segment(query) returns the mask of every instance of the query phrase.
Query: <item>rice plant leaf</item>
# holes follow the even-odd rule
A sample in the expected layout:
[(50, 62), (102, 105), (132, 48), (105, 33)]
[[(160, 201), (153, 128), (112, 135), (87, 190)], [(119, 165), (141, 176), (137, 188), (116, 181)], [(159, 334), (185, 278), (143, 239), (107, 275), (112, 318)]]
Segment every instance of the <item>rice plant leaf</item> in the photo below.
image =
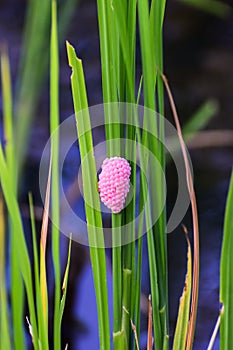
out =
[[(6, 161), (10, 176), (10, 180), (13, 191), (16, 192), (17, 175), (15, 163), (14, 137), (13, 130), (12, 95), (9, 58), (6, 46), (3, 46), (1, 54), (1, 78), (2, 82), (3, 114), (4, 133)], [(14, 345), (16, 350), (17, 350), (23, 347), (25, 343), (22, 328), (24, 295), (23, 284), (16, 254), (11, 254), (10, 260), (11, 262), (11, 292), (12, 316), (13, 326), (15, 330), (14, 335)], [(10, 220), (9, 225), (9, 229), (12, 233), (10, 236), (10, 250), (15, 252), (18, 248), (17, 243), (13, 238), (13, 232), (14, 228)]]
[[(16, 254), (11, 254), (11, 294), (12, 312), (12, 316), (13, 326), (15, 330), (14, 335), (14, 344), (15, 350), (20, 350), (21, 346), (25, 346), (25, 342), (24, 335), (22, 328), (23, 317), (24, 299), (24, 289), (23, 282), (18, 259)], [(15, 235), (17, 235), (17, 229), (11, 219), (10, 221), (11, 232), (10, 239), (10, 244), (12, 251), (16, 252), (19, 248), (17, 240), (15, 239)]]
[(87, 100), (85, 83), (82, 65), (82, 61), (77, 58), (74, 48), (67, 42), (68, 61), (72, 69), (71, 82), (74, 107), (78, 127), (77, 128), (81, 159), (84, 159), (86, 155), (90, 152), (92, 156), (90, 158), (88, 167), (83, 167), (82, 170), (83, 185), (84, 191), (84, 199), (88, 198), (90, 204), (89, 206), (85, 200), (86, 215), (91, 258), (96, 296), (99, 324), (100, 346), (101, 350), (110, 350), (110, 332), (109, 323), (108, 300), (107, 275), (106, 268), (106, 260), (104, 248), (96, 248), (97, 246), (104, 247), (104, 240), (102, 226), (102, 220), (100, 208), (99, 196), (97, 190), (97, 185), (96, 166), (93, 154), (93, 144), (91, 130), (83, 134), (83, 130), (90, 130), (90, 117), (87, 109), (88, 105)]
[[(38, 252), (38, 250), (36, 234), (35, 219), (33, 207), (33, 200), (32, 195), (33, 194), (29, 193), (29, 200), (30, 216), (31, 224), (32, 238), (33, 246), (34, 268), (35, 290), (38, 322), (38, 333), (39, 339), (43, 342), (45, 338), (45, 331), (44, 316), (41, 297), (40, 279), (39, 264), (38, 254), (40, 251)], [(30, 328), (30, 324), (28, 319), (29, 330)]]
[(5, 231), (4, 208), (3, 203), (2, 196), (0, 196), (0, 311), (1, 309), (0, 318), (0, 347), (3, 349), (10, 350), (11, 348), (10, 330), (8, 305), (7, 296), (6, 280), (5, 271), (6, 266), (5, 263), (5, 255), (6, 246)]
[[(51, 26), (50, 49), (50, 123), (51, 145), (52, 170), (51, 175), (51, 192), (52, 204), (51, 217), (52, 225), (51, 229), (52, 237), (52, 255), (55, 277), (55, 287), (54, 310), (54, 349), (61, 350), (61, 331), (59, 317), (60, 310), (61, 290), (60, 261), (60, 243), (59, 220), (60, 216), (59, 197), (60, 182), (59, 181), (59, 132), (53, 132), (59, 127), (59, 61), (58, 38), (57, 9), (57, 4), (55, 0), (51, 1)], [(54, 221), (57, 225), (53, 224)]]
[(15, 194), (13, 191), (11, 184), (9, 171), (6, 164), (3, 153), (2, 147), (0, 144), (0, 179), (4, 196), (10, 216), (12, 223), (12, 238), (17, 244), (17, 249), (15, 248), (16, 255), (18, 263), (25, 285), (27, 296), (29, 308), (30, 316), (30, 320), (32, 325), (34, 337), (34, 346), (36, 350), (39, 349), (36, 317), (35, 310), (33, 290), (31, 270), (31, 266), (27, 248), (25, 240), (23, 228), (20, 213), (19, 207), (17, 202)]
[(68, 281), (69, 272), (70, 264), (71, 251), (72, 241), (72, 235), (70, 235), (69, 246), (68, 251), (67, 262), (65, 271), (63, 280), (62, 289), (63, 293), (60, 305), (60, 324), (62, 321), (62, 319), (64, 311), (66, 298), (67, 293)]
[(220, 350), (231, 349), (233, 346), (233, 336), (232, 332), (233, 322), (232, 290), (233, 290), (233, 257), (232, 253), (233, 245), (233, 173), (232, 171), (230, 182), (226, 205), (224, 222), (223, 237), (222, 250), (221, 254), (220, 277), (220, 301), (222, 304), (221, 318), (220, 329)]
[(182, 295), (180, 299), (179, 308), (176, 326), (173, 345), (173, 350), (185, 350), (186, 344), (188, 326), (190, 311), (190, 303), (192, 283), (192, 262), (191, 249), (190, 242), (187, 235), (186, 234), (188, 250), (187, 253), (187, 271)]

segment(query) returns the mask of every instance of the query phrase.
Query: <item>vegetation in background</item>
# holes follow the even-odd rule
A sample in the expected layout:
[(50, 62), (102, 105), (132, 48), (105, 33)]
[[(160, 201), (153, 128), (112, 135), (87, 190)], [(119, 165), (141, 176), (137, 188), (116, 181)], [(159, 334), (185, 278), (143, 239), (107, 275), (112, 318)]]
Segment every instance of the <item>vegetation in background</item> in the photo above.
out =
[[(52, 195), (53, 211), (52, 216), (58, 215), (59, 203), (59, 190), (57, 182), (58, 172), (57, 162), (59, 157), (57, 139), (51, 147), (51, 163), (46, 194), (45, 205), (40, 237), (40, 247), (37, 243), (32, 197), (30, 194), (29, 199), (32, 228), (33, 254), (34, 269), (33, 271), (26, 242), (19, 204), (17, 200), (17, 174), (19, 170), (19, 163), (15, 161), (17, 157), (12, 106), (9, 63), (7, 52), (3, 51), (1, 57), (1, 68), (4, 114), (5, 155), (1, 145), (0, 150), (0, 173), (1, 185), (9, 218), (8, 230), (10, 234), (11, 254), (11, 308), (8, 307), (6, 296), (7, 296), (6, 280), (4, 272), (6, 243), (5, 236), (3, 211), (1, 203), (1, 240), (2, 244), (1, 257), (1, 278), (2, 282), (0, 287), (1, 307), (5, 311), (0, 317), (0, 334), (1, 348), (8, 349), (22, 349), (27, 348), (25, 337), (25, 326), (24, 307), (25, 299), (24, 295), (26, 291), (26, 298), (29, 309), (29, 314), (27, 318), (29, 332), (35, 349), (49, 349), (49, 335), (48, 317), (49, 313), (47, 283), (46, 248), (48, 229), (48, 220), (50, 201), (50, 185)], [(67, 283), (70, 259), (71, 245), (69, 248), (66, 268), (62, 286), (60, 280), (59, 230), (52, 225), (52, 234), (53, 258), (55, 274), (55, 288), (54, 337), (54, 345), (56, 349), (61, 349), (61, 324), (67, 289)], [(56, 2), (52, 1), (51, 46), (51, 62), (50, 66), (51, 76), (51, 109), (50, 114), (51, 134), (59, 123), (58, 104), (58, 55), (57, 32)], [(11, 331), (13, 327), (13, 339), (11, 339)], [(11, 318), (13, 322), (9, 323)]]

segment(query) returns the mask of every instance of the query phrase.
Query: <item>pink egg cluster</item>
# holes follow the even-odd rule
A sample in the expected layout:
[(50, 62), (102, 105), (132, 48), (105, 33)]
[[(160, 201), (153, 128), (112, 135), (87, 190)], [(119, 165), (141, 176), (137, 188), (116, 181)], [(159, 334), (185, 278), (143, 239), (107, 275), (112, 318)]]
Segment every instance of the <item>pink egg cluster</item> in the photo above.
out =
[(101, 201), (114, 213), (119, 213), (123, 209), (125, 202), (126, 197), (129, 191), (130, 185), (130, 180), (131, 168), (129, 164), (126, 159), (119, 157), (114, 157), (110, 158), (106, 158), (102, 165), (102, 171), (99, 176), (98, 188), (100, 195)]

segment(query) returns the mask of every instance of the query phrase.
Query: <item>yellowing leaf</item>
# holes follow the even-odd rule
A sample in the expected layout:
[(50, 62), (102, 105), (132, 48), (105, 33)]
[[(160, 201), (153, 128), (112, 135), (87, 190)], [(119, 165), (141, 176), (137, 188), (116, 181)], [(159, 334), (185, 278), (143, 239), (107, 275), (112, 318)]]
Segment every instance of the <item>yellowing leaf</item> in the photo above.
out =
[(190, 305), (191, 290), (192, 282), (192, 264), (191, 249), (189, 240), (187, 236), (186, 235), (187, 239), (188, 246), (187, 261), (187, 273), (185, 278), (185, 282), (182, 295), (180, 299), (180, 302), (178, 316), (175, 333), (173, 346), (173, 350), (184, 350), (186, 346), (186, 342), (188, 326), (189, 321)]
[(46, 192), (45, 203), (43, 217), (41, 232), (40, 247), (40, 284), (41, 298), (45, 329), (47, 329), (48, 319), (48, 303), (47, 288), (46, 267), (46, 250), (47, 234), (48, 230), (49, 208), (50, 197), (51, 179), (51, 159), (50, 157), (50, 162), (48, 178)]

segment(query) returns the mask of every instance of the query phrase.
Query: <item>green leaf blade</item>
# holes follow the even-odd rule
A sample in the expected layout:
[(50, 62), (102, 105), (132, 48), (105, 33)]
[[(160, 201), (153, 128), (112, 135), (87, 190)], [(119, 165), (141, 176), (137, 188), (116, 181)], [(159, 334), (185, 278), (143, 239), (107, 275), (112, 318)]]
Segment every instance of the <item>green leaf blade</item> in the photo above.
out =
[[(94, 157), (92, 135), (90, 129), (90, 117), (89, 115), (84, 76), (81, 59), (80, 61), (77, 57), (74, 49), (67, 41), (67, 51), (69, 64), (72, 69), (71, 82), (74, 106), (76, 117), (78, 138), (80, 150), (81, 160), (85, 158), (88, 153), (92, 154), (90, 155), (88, 166), (82, 166), (82, 171), (84, 195), (88, 233), (90, 248), (90, 254), (92, 266), (94, 281), (96, 296), (99, 325), (100, 347), (101, 350), (110, 350), (110, 331), (108, 305), (108, 293), (107, 280), (106, 261), (104, 245), (104, 240), (102, 226), (102, 218), (100, 210), (100, 202), (97, 190), (97, 183), (96, 166)], [(90, 130), (85, 132), (84, 130)]]
[(233, 219), (232, 215), (233, 211), (233, 172), (232, 172), (229, 189), (226, 206), (224, 224), (224, 231), (222, 249), (221, 257), (220, 274), (220, 301), (223, 305), (221, 313), (220, 334), (220, 350), (231, 349), (233, 346), (233, 336), (232, 332), (233, 322), (233, 306), (232, 301), (233, 279), (233, 257), (232, 253), (233, 249)]

